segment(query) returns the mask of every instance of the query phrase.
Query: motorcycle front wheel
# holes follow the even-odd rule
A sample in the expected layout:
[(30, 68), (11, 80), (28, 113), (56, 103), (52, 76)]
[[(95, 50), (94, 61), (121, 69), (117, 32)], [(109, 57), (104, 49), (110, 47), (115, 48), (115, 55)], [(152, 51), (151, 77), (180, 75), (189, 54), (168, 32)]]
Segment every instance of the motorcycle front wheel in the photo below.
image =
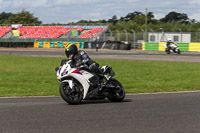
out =
[(125, 97), (125, 90), (121, 83), (117, 80), (115, 79), (110, 79), (110, 81), (109, 81), (112, 86), (116, 86), (115, 87), (116, 92), (110, 92), (107, 98), (111, 101), (114, 102), (121, 102)]
[(67, 82), (63, 83), (61, 83), (59, 90), (60, 94), (64, 101), (65, 101), (69, 104), (78, 104), (82, 101), (83, 97), (83, 88), (81, 84), (77, 81), (75, 79), (73, 88), (70, 88), (69, 84)]

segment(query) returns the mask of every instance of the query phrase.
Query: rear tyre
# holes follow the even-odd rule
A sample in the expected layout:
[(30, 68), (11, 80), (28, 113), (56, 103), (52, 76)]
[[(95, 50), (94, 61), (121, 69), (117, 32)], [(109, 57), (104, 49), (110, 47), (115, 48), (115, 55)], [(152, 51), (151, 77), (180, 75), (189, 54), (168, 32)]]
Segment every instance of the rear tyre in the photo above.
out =
[(178, 48), (177, 54), (180, 54), (181, 52)]
[(170, 51), (167, 47), (166, 50), (165, 50), (167, 54), (170, 54)]
[(110, 92), (107, 98), (111, 101), (114, 102), (121, 102), (125, 97), (125, 90), (121, 83), (115, 79), (110, 79), (110, 83), (113, 87), (114, 85), (117, 91), (115, 92)]
[(83, 97), (83, 88), (82, 86), (78, 81), (74, 80), (74, 85), (73, 89), (71, 88), (70, 87), (68, 83), (67, 82), (63, 83), (61, 83), (59, 90), (60, 94), (64, 101), (65, 101), (69, 104), (78, 104), (82, 101)]

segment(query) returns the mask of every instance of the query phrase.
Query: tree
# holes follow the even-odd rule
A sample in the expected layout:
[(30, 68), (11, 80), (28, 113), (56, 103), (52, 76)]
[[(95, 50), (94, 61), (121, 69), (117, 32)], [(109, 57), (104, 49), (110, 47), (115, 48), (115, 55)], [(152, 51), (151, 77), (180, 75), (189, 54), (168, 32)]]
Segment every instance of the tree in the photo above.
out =
[(135, 12), (129, 13), (124, 17), (121, 17), (120, 21), (121, 20), (128, 20), (126, 21), (131, 20), (132, 20), (136, 17), (141, 16), (145, 16), (143, 13), (136, 11)]
[(42, 22), (37, 19), (39, 18), (32, 16), (34, 15), (30, 13), (27, 11), (23, 10), (20, 12), (12, 15), (4, 22), (7, 24), (41, 24)]
[(118, 20), (116, 15), (115, 15), (110, 19), (107, 21), (114, 24), (116, 24)]
[(178, 13), (173, 11), (169, 13), (163, 18), (159, 20), (162, 22), (170, 22), (174, 21), (177, 22), (177, 21), (181, 22), (185, 23), (183, 22), (188, 22), (189, 18), (188, 18), (187, 14), (182, 13)]
[(132, 20), (135, 22), (140, 25), (146, 24), (145, 23), (145, 16), (137, 16)]
[(153, 12), (148, 12), (147, 15), (148, 19), (150, 19), (150, 20), (154, 18)]
[(2, 12), (0, 15), (0, 24), (4, 24), (5, 21), (11, 16), (12, 16), (12, 13), (10, 13)]
[(76, 23), (88, 23), (88, 20), (81, 20)]

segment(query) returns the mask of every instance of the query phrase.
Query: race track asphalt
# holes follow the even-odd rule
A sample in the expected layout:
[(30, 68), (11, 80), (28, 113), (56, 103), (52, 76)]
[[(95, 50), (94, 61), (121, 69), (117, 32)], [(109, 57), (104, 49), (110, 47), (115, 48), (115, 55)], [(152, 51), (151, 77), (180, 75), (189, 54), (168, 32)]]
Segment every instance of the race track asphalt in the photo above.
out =
[[(174, 53), (168, 55), (163, 51), (152, 51), (132, 50), (115, 50), (99, 49), (97, 53), (95, 49), (84, 49), (88, 54), (91, 58), (111, 59), (115, 59), (132, 60), (141, 60), (160, 61), (173, 61), (178, 62), (176, 61), (183, 62), (200, 62), (200, 52), (183, 52), (179, 55)], [(9, 55), (26, 56), (30, 56), (49, 57), (61, 57), (65, 58), (64, 49), (60, 48), (48, 48), (50, 49), (44, 48), (0, 48), (0, 55)]]
[(84, 101), (79, 105), (69, 105), (62, 100), (61, 97), (37, 97), (15, 98), (0, 98), (0, 132), (3, 133), (200, 133), (200, 92), (183, 92), (181, 93), (173, 93), (151, 94), (143, 94), (127, 95), (124, 101), (120, 103), (113, 103), (108, 100)]
[[(0, 133), (200, 133), (200, 92), (195, 92), (166, 93), (150, 94), (141, 94), (127, 95), (124, 101), (120, 103), (113, 103), (107, 100), (85, 101), (81, 104), (75, 106), (69, 105), (62, 100), (61, 97), (33, 97), (11, 98), (0, 98)], [(131, 51), (123, 51), (101, 50), (97, 52), (94, 50), (86, 50), (89, 56), (93, 58), (119, 59), (134, 60), (172, 61), (191, 62), (200, 62), (200, 52), (182, 52), (181, 55), (173, 54), (168, 55), (164, 52), (156, 51), (139, 51), (135, 50)], [(26, 49), (16, 48), (0, 48), (0, 55), (30, 56), (51, 57), (65, 57), (63, 49), (36, 49), (30, 48)]]

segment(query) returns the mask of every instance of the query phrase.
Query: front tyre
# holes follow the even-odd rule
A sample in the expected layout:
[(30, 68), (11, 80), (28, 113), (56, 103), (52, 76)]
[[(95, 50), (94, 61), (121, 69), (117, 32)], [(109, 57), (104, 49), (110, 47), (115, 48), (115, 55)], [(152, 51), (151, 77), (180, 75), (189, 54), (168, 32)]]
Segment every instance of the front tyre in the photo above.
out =
[(65, 101), (69, 104), (78, 104), (82, 101), (83, 97), (83, 89), (81, 84), (80, 86), (80, 83), (78, 81), (74, 81), (74, 87), (72, 88), (70, 88), (69, 84), (67, 82), (61, 83), (60, 88), (59, 87), (60, 94), (64, 101)]
[(110, 92), (107, 98), (111, 101), (114, 102), (121, 102), (125, 97), (125, 90), (121, 83), (115, 79), (110, 79), (110, 81), (109, 81), (112, 86), (115, 86), (115, 90), (117, 91), (113, 92)]

